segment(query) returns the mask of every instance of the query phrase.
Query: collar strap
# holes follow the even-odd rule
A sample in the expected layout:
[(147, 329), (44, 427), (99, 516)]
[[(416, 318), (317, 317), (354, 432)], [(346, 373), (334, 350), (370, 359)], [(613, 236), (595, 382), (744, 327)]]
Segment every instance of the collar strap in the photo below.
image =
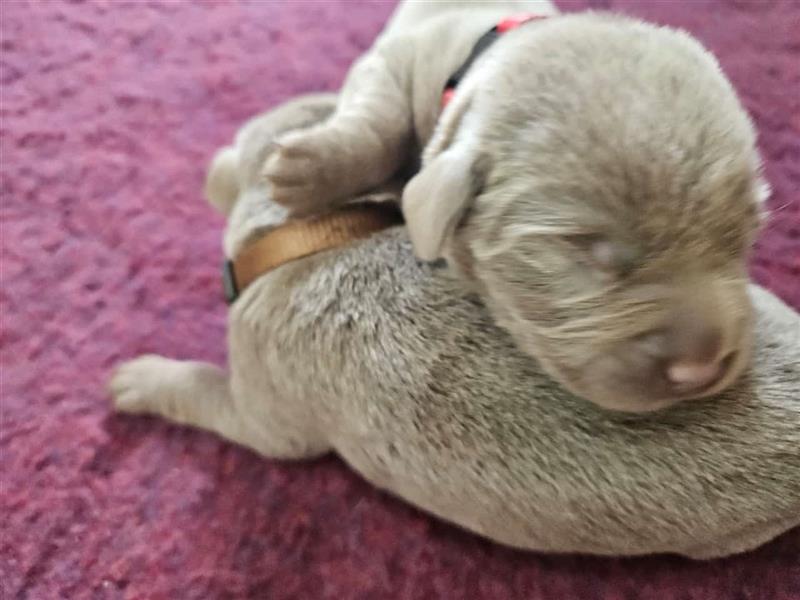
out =
[(443, 91), (441, 103), (442, 109), (449, 103), (453, 96), (456, 88), (468, 70), (481, 53), (494, 43), (499, 36), (528, 22), (545, 18), (545, 15), (537, 15), (530, 13), (523, 13), (503, 20), (479, 38), (473, 47), (471, 52), (466, 60), (452, 76), (448, 79)]
[(244, 289), (262, 275), (288, 262), (345, 245), (374, 233), (402, 223), (402, 215), (393, 203), (373, 203), (350, 204), (333, 213), (306, 220), (291, 220), (267, 232), (244, 247), (233, 260), (226, 260), (223, 266), (223, 283), (226, 299), (229, 304), (235, 301)]

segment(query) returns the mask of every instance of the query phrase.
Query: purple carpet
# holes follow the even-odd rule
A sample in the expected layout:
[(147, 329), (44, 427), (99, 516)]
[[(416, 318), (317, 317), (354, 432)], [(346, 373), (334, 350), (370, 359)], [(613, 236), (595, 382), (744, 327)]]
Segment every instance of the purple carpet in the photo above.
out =
[[(225, 362), (225, 313), (218, 276), (222, 221), (201, 199), (206, 162), (248, 116), (303, 92), (337, 89), (351, 60), (367, 48), (393, 7), (390, 3), (325, 0), (316, 2), (75, 2), (2, 0), (2, 127), (2, 413), (0, 515), (0, 599), (191, 599), (508, 598), (708, 600), (741, 599), (799, 600), (800, 596), (800, 531), (791, 532), (753, 553), (704, 564), (663, 556), (635, 559), (552, 556), (510, 551), (435, 520), (371, 488), (334, 457), (295, 466), (268, 461), (205, 434), (149, 419), (112, 416), (104, 384), (114, 363), (144, 352)], [(800, 309), (800, 4), (791, 0), (669, 1), (564, 2), (563, 9), (608, 8), (687, 29), (716, 52), (758, 125), (775, 214), (753, 257), (752, 276)]]

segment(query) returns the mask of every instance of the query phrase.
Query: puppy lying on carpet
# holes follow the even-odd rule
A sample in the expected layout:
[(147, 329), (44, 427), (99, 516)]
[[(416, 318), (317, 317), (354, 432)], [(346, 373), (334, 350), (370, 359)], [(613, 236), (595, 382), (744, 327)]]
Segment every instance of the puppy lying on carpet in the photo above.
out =
[[(616, 16), (597, 14), (558, 15), (549, 1), (496, 1), (486, 2), (403, 2), (372, 49), (351, 68), (332, 118), (314, 127), (284, 136), (264, 167), (273, 200), (299, 213), (318, 213), (386, 181), (425, 144), (422, 169), (404, 190), (403, 209), (417, 256), (427, 260), (444, 256), (479, 290), (496, 321), (554, 377), (575, 393), (608, 408), (641, 412), (659, 409), (684, 399), (709, 396), (731, 384), (746, 366), (751, 340), (751, 317), (744, 258), (756, 228), (760, 185), (752, 125), (714, 58), (686, 34)], [(548, 17), (522, 23), (507, 19), (522, 10)], [(444, 88), (451, 101), (441, 110)]]
[[(394, 227), (303, 257), (304, 247), (294, 248), (294, 259), (257, 278), (250, 273), (229, 314), (229, 373), (209, 364), (146, 355), (118, 367), (110, 385), (118, 411), (155, 414), (214, 432), (267, 457), (301, 459), (335, 451), (369, 481), (434, 514), (504, 544), (534, 550), (627, 555), (669, 551), (703, 559), (753, 548), (800, 522), (800, 317), (769, 293), (753, 285), (749, 289), (756, 316), (754, 364), (734, 386), (712, 400), (684, 403), (650, 418), (605, 412), (571, 394), (549, 377), (495, 323), (479, 299), (443, 270), (416, 262), (404, 227)], [(286, 232), (287, 209), (268, 200), (268, 188), (258, 173), (280, 133), (314, 126), (330, 115), (337, 101), (332, 95), (301, 98), (253, 120), (242, 129), (233, 147), (221, 151), (210, 172), (208, 191), (213, 202), (230, 213), (224, 249), (246, 276), (249, 250)], [(313, 232), (338, 232), (335, 214), (318, 219), (287, 241), (330, 239)], [(396, 201), (396, 193), (389, 188), (361, 200)], [(365, 227), (366, 220), (350, 219), (350, 223)]]

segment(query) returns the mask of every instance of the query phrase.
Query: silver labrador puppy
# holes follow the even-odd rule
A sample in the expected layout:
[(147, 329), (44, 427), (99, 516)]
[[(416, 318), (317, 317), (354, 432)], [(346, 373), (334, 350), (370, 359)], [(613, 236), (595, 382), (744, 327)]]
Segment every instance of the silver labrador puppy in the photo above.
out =
[[(317, 213), (384, 182), (407, 160), (422, 156), (422, 167), (403, 192), (402, 206), (416, 254), (425, 260), (444, 256), (481, 294), (496, 322), (553, 377), (577, 394), (607, 408), (637, 412), (654, 411), (683, 400), (713, 395), (731, 384), (747, 366), (753, 326), (744, 259), (757, 227), (760, 196), (764, 194), (752, 125), (714, 57), (686, 33), (605, 13), (558, 14), (546, 0), (501, 0), (469, 2), (425, 2), (405, 0), (371, 49), (355, 62), (343, 86), (334, 114), (322, 124), (281, 137), (279, 147), (264, 163), (273, 200), (295, 211)], [(521, 10), (547, 16), (493, 36), (494, 41), (470, 63), (457, 85), (452, 83), (473, 49), (486, 43), (485, 34)], [(441, 109), (444, 87), (453, 98)]]
[[(403, 191), (403, 209), (416, 255), (429, 260), (443, 256), (479, 291), (494, 318), (547, 372), (577, 394), (607, 408), (644, 412), (722, 391), (745, 370), (751, 346), (752, 312), (748, 297), (745, 255), (756, 230), (760, 202), (767, 188), (761, 183), (753, 127), (713, 56), (686, 33), (601, 12), (560, 15), (547, 0), (513, 0), (466, 2), (419, 2), (405, 0), (371, 49), (352, 65), (333, 115), (322, 124), (281, 137), (279, 147), (264, 163), (272, 199), (296, 212), (315, 212), (335, 205), (387, 180), (405, 160), (416, 158), (422, 145), (422, 168)], [(521, 10), (548, 17), (530, 21), (501, 34), (471, 62), (456, 86), (452, 81), (489, 30)], [(445, 86), (453, 99), (441, 108)]]
[[(414, 257), (405, 229), (397, 227), (353, 244), (288, 263), (257, 279), (230, 308), (229, 373), (209, 364), (146, 355), (120, 366), (110, 382), (117, 410), (133, 413), (149, 413), (208, 430), (270, 458), (299, 459), (334, 451), (371, 482), (432, 513), (501, 543), (534, 550), (628, 555), (670, 551), (702, 559), (737, 552), (757, 546), (800, 521), (800, 317), (765, 290), (750, 286), (756, 317), (754, 362), (744, 377), (724, 394), (645, 417), (606, 412), (576, 397), (555, 382), (496, 325), (480, 300), (443, 270), (420, 264)], [(253, 236), (284, 221), (287, 210), (269, 201), (258, 171), (279, 133), (316, 124), (333, 110), (335, 97), (318, 96), (299, 99), (251, 121), (214, 163), (208, 183), (208, 195), (225, 211), (232, 209), (225, 238), (226, 254), (234, 257)]]

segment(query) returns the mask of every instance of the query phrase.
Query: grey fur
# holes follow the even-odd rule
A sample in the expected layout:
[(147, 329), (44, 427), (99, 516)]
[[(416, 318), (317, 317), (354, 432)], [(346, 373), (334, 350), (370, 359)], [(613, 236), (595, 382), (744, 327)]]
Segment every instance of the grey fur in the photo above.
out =
[[(686, 33), (620, 16), (592, 12), (560, 16), (548, 1), (406, 2), (401, 2), (386, 29), (350, 70), (332, 115), (322, 123), (281, 136), (279, 148), (264, 161), (272, 199), (298, 214), (325, 210), (385, 181), (406, 162), (421, 157), (422, 167), (403, 192), (402, 206), (417, 256), (429, 260), (444, 256), (481, 295), (497, 323), (551, 375), (572, 391), (607, 408), (643, 412), (718, 392), (732, 383), (746, 367), (753, 319), (747, 293), (746, 254), (757, 228), (761, 182), (753, 126), (713, 56)], [(504, 34), (474, 62), (444, 111), (439, 110), (443, 85), (487, 29), (520, 10), (551, 16)], [(672, 369), (693, 374), (688, 385), (676, 385)]]
[[(573, 395), (555, 382), (496, 325), (480, 300), (446, 270), (418, 263), (404, 228), (394, 228), (353, 245), (289, 263), (259, 278), (231, 308), (229, 320), (230, 375), (211, 365), (144, 356), (120, 366), (110, 384), (118, 411), (151, 413), (216, 432), (267, 457), (301, 459), (334, 450), (370, 482), (436, 515), (503, 544), (542, 551), (634, 555), (665, 551), (703, 559), (747, 550), (800, 523), (800, 317), (764, 289), (749, 287), (757, 318), (753, 366), (738, 383), (716, 398), (682, 404), (651, 416), (633, 416), (607, 412)], [(282, 131), (309, 126), (331, 112), (335, 99), (329, 95), (296, 100), (250, 122), (242, 131), (234, 148), (212, 166), (208, 187), (219, 194), (211, 199), (225, 211), (232, 207), (225, 245), (232, 254), (257, 230), (277, 225), (287, 214), (267, 200), (266, 188), (252, 172)]]

